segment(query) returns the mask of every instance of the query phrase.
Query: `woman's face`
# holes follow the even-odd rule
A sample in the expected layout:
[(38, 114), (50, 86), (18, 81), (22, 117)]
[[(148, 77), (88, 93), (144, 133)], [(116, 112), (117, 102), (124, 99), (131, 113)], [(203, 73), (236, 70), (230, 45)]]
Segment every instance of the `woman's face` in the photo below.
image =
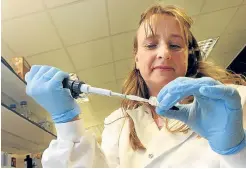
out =
[(146, 28), (146, 23), (143, 22), (140, 26), (138, 30), (137, 38), (138, 42), (138, 47), (137, 52), (135, 58), (136, 66), (139, 70), (149, 89), (150, 95), (155, 96), (158, 94), (162, 87), (168, 83), (176, 78), (181, 76), (185, 76), (187, 70), (188, 60), (188, 50), (183, 30), (181, 29), (178, 21), (172, 16), (167, 15), (163, 15), (159, 16), (153, 15), (150, 19), (153, 24), (152, 28), (154, 32), (154, 36), (151, 32), (148, 26)]

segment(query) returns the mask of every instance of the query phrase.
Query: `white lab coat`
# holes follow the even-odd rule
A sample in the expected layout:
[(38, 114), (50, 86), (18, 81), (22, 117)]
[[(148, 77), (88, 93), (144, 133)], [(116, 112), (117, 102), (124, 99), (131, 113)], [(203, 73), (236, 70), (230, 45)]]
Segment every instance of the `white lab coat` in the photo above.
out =
[[(154, 121), (148, 108), (142, 106), (138, 108), (127, 112), (134, 122), (136, 132), (143, 145), (146, 147), (146, 151), (143, 150), (133, 151), (129, 143), (129, 122), (127, 118), (124, 118), (124, 113), (119, 109), (115, 111), (105, 119), (105, 124), (111, 123), (110, 125), (106, 125), (102, 135), (102, 141), (101, 148), (97, 143), (95, 138), (85, 131), (81, 120), (60, 124), (56, 124), (57, 134), (57, 140), (53, 140), (43, 154), (42, 163), (43, 167), (159, 167), (229, 167), (246, 167), (246, 148), (234, 155), (220, 155), (212, 151), (207, 141), (202, 138), (198, 138), (196, 134), (191, 131), (187, 133), (172, 134), (167, 131), (164, 126), (160, 131)], [(236, 86), (241, 96), (241, 102), (244, 107), (244, 119), (246, 115), (246, 86)], [(119, 118), (120, 120), (114, 121)]]

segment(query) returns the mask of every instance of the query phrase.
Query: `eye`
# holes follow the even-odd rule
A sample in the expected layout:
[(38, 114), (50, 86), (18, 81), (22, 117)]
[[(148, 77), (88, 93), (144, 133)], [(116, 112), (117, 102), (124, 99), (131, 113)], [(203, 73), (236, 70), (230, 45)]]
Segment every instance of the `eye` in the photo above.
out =
[(147, 44), (144, 46), (148, 49), (155, 49), (157, 46), (157, 44)]
[(172, 49), (177, 50), (181, 48), (179, 45), (170, 44), (169, 46), (171, 50)]

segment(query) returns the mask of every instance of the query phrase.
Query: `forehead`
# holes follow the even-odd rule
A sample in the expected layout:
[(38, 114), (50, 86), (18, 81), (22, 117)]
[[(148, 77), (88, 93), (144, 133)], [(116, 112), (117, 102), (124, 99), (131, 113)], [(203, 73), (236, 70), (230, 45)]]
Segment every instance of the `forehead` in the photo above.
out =
[(150, 36), (157, 35), (163, 37), (167, 37), (173, 34), (178, 35), (179, 35), (184, 38), (184, 33), (178, 20), (173, 16), (165, 14), (161, 14), (159, 15), (154, 15), (150, 16), (150, 18), (144, 21), (140, 26), (138, 30), (138, 39), (143, 39)]

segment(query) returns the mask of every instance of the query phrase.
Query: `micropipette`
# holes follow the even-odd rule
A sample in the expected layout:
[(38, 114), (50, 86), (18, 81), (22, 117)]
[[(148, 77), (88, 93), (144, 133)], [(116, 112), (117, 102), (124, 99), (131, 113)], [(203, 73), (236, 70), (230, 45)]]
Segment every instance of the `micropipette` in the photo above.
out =
[(155, 106), (157, 107), (159, 103), (158, 102), (156, 97), (150, 97), (150, 99), (146, 99), (138, 96), (132, 95), (128, 95), (115, 92), (112, 92), (111, 90), (99, 88), (93, 87), (81, 81), (75, 80), (71, 80), (67, 78), (63, 80), (63, 87), (66, 88), (70, 89), (71, 93), (74, 98), (78, 98), (81, 93), (91, 94), (89, 93), (95, 94), (107, 96), (111, 97), (113, 96), (136, 101), (149, 103), (150, 105)]

